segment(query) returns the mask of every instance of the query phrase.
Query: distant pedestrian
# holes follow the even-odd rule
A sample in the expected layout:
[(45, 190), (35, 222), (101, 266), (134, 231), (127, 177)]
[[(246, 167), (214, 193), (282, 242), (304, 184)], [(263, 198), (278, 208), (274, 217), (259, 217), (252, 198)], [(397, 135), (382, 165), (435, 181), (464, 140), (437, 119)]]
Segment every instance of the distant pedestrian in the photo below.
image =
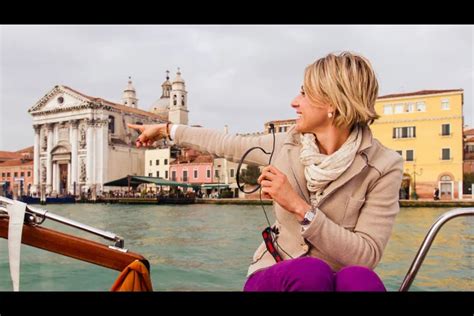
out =
[(433, 195), (433, 199), (435, 200), (439, 200), (439, 188), (435, 187)]

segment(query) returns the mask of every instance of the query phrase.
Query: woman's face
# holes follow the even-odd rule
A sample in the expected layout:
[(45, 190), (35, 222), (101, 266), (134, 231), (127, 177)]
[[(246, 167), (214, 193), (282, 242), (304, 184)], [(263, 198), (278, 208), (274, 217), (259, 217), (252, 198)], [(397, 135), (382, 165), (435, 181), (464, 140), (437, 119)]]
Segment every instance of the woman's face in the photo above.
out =
[(328, 116), (328, 112), (330, 112), (330, 107), (326, 104), (322, 103), (311, 103), (311, 102), (304, 92), (303, 87), (301, 87), (300, 94), (293, 99), (291, 105), (296, 111), (297, 115), (296, 126), (295, 128), (297, 132), (304, 133), (316, 132), (326, 127), (331, 125), (332, 120)]

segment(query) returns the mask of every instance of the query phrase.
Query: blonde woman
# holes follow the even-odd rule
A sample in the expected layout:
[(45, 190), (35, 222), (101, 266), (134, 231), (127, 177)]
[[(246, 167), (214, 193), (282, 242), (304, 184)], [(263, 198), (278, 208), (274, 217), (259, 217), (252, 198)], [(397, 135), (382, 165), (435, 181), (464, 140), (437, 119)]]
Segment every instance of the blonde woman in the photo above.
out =
[[(276, 134), (273, 163), (264, 168), (258, 180), (262, 187), (262, 194), (273, 199), (276, 218), (271, 235), (273, 244), (263, 243), (258, 247), (248, 270), (248, 278), (244, 287), (244, 291), (385, 291), (383, 283), (373, 270), (380, 261), (399, 210), (398, 198), (402, 175), (402, 159), (398, 154), (382, 145), (373, 137), (369, 126), (378, 116), (374, 109), (378, 91), (378, 83), (372, 66), (366, 58), (350, 52), (330, 54), (316, 61), (305, 69), (303, 85), (300, 92), (291, 103), (297, 115), (296, 125), (286, 133)], [(251, 147), (258, 146), (270, 152), (274, 143), (272, 134), (256, 137), (231, 136), (215, 130), (168, 124), (128, 126), (141, 132), (136, 143), (137, 147), (150, 145), (157, 139), (167, 137), (179, 145), (187, 146), (238, 162), (244, 153)], [(268, 156), (260, 151), (254, 151), (246, 157), (246, 163), (264, 165), (268, 164)]]

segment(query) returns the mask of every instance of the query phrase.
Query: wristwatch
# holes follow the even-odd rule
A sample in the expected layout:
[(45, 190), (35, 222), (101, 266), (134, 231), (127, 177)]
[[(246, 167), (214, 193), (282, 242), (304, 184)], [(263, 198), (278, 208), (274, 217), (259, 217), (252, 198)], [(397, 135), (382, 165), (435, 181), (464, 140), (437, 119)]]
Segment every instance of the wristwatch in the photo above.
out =
[(316, 210), (315, 210), (312, 208), (306, 212), (302, 221), (300, 221), (300, 224), (303, 225), (309, 225), (311, 223), (315, 216)]

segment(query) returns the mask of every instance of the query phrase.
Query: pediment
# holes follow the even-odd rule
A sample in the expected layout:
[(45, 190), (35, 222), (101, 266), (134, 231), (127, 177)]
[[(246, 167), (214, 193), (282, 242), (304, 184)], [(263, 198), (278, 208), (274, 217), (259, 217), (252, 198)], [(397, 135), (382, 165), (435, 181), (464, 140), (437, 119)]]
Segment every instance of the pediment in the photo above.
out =
[(27, 111), (32, 114), (36, 113), (45, 112), (67, 111), (68, 108), (72, 109), (82, 105), (90, 102), (91, 100), (84, 96), (64, 86), (57, 85), (52, 89), (33, 106)]
[(59, 154), (67, 154), (71, 152), (71, 145), (67, 142), (60, 142), (59, 144), (52, 149), (51, 153), (52, 155)]

